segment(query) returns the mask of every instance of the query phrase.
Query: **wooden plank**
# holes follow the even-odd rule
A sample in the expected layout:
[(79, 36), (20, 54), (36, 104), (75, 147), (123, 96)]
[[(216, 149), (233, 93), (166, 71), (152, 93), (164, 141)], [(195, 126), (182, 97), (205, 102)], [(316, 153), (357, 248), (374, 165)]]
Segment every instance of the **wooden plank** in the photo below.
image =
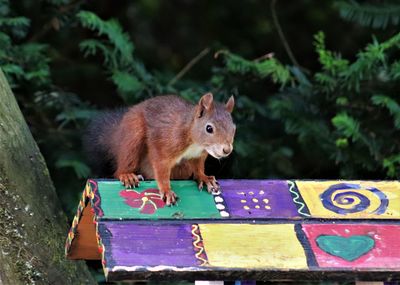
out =
[(221, 197), (226, 205), (226, 210), (231, 218), (240, 219), (278, 218), (300, 218), (301, 216), (298, 212), (295, 204), (289, 190), (288, 182), (285, 180), (220, 180), (221, 192)]
[(195, 181), (171, 181), (172, 188), (180, 198), (176, 206), (168, 207), (163, 202), (155, 181), (144, 181), (140, 183), (140, 187), (133, 189), (125, 189), (119, 181), (98, 181), (98, 192), (101, 198), (101, 208), (104, 214), (101, 218), (104, 219), (168, 219), (221, 218), (220, 214), (214, 202), (214, 197), (205, 191), (200, 192), (197, 187)]
[(124, 270), (146, 270), (152, 268), (152, 270), (163, 270), (165, 269), (178, 270), (178, 268), (187, 268), (190, 270), (202, 270), (197, 268), (199, 263), (194, 251), (190, 224), (172, 224), (168, 225), (146, 224), (142, 224), (122, 222), (100, 222), (98, 226), (99, 234), (103, 244), (105, 247), (104, 264), (109, 271)]
[[(303, 224), (299, 222), (291, 223), (258, 224), (204, 223), (199, 224), (187, 223), (149, 223), (134, 221), (101, 221), (98, 226), (100, 238), (105, 247), (105, 251), (103, 263), (108, 280), (112, 281), (123, 280), (123, 277), (129, 276), (134, 279), (140, 279), (146, 272), (148, 277), (157, 278), (174, 271), (178, 277), (193, 274), (192, 279), (210, 272), (221, 273), (217, 279), (245, 278), (235, 274), (253, 272), (249, 279), (257, 279), (253, 276), (273, 276), (280, 278), (289, 272), (301, 276), (306, 272), (318, 279), (327, 276), (338, 277), (339, 271), (343, 279), (358, 276), (362, 279), (370, 277), (372, 272), (379, 274), (385, 272), (387, 278), (400, 277), (400, 252), (391, 248), (399, 248), (400, 244), (396, 239), (400, 233), (400, 224)], [(373, 240), (373, 246), (368, 248), (360, 237)], [(343, 238), (345, 242), (330, 241), (329, 237)], [(319, 241), (320, 237), (328, 237), (327, 243)], [(351, 256), (345, 255), (346, 251), (353, 251)]]
[[(207, 258), (207, 266), (213, 267), (238, 268), (248, 269), (251, 268), (270, 268), (268, 269), (278, 268), (282, 270), (295, 269), (307, 269), (307, 258), (301, 243), (297, 238), (294, 224), (276, 224), (264, 225), (242, 224), (199, 224), (199, 233), (201, 236)], [(290, 246), (290, 250), (286, 249)]]
[(390, 269), (396, 271), (400, 269), (400, 251), (395, 249), (400, 248), (400, 224), (368, 223), (362, 224), (306, 224), (302, 225), (302, 229), (306, 236), (319, 267), (324, 268), (330, 268), (334, 267), (341, 268), (371, 269), (375, 268)]
[(137, 189), (124, 189), (120, 182), (115, 180), (98, 180), (95, 197), (100, 203), (100, 207), (95, 207), (97, 218), (106, 219), (255, 219), (303, 219), (308, 218), (343, 219), (400, 219), (400, 182), (396, 181), (385, 182), (369, 181), (298, 181), (276, 180), (220, 180), (221, 192), (217, 195), (211, 195), (204, 191), (198, 191), (196, 183), (192, 181), (171, 181), (172, 188), (180, 198), (177, 205), (172, 207), (166, 207), (157, 188), (155, 181), (143, 181)]
[(354, 280), (400, 280), (400, 273), (388, 270), (372, 271), (367, 271), (363, 272), (347, 270), (334, 270), (328, 271), (314, 270), (298, 271), (258, 270), (252, 269), (248, 270), (244, 270), (236, 269), (230, 269), (195, 271), (175, 271), (167, 270), (155, 272), (143, 271), (134, 272), (132, 271), (123, 271), (109, 272), (107, 276), (108, 280), (113, 281), (142, 280), (158, 280), (162, 281), (169, 280), (220, 280), (233, 281), (241, 278), (267, 282), (284, 282), (296, 284), (303, 282), (339, 281), (354, 282)]
[(312, 217), (321, 218), (345, 218), (352, 219), (356, 218), (371, 219), (400, 219), (400, 182), (396, 181), (300, 181), (296, 181), (296, 185), (308, 208)]

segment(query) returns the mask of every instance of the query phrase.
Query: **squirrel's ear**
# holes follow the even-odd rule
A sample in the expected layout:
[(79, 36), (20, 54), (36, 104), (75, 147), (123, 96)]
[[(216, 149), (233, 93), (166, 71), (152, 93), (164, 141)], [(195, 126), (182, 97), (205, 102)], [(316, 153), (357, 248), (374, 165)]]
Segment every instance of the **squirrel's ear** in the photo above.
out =
[(228, 112), (232, 113), (234, 107), (235, 101), (233, 95), (228, 99), (228, 100), (225, 106)]
[(205, 111), (209, 111), (212, 109), (213, 105), (213, 94), (211, 93), (207, 93), (200, 98), (199, 103), (200, 109), (201, 111), (200, 116), (202, 116), (202, 113)]

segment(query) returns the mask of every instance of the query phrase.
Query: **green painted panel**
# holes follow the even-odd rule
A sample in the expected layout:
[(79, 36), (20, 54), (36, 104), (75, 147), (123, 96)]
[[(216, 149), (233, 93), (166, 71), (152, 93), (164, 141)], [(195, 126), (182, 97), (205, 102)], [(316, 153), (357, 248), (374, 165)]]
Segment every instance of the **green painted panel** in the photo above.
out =
[(184, 219), (207, 218), (221, 218), (220, 214), (216, 207), (213, 196), (205, 191), (199, 192), (197, 185), (194, 181), (171, 181), (171, 185), (172, 189), (180, 198), (175, 206), (167, 207), (162, 200), (155, 181), (141, 181), (139, 187), (132, 189), (127, 189), (118, 181), (98, 180), (98, 191), (101, 201), (101, 205), (104, 215), (101, 219)]

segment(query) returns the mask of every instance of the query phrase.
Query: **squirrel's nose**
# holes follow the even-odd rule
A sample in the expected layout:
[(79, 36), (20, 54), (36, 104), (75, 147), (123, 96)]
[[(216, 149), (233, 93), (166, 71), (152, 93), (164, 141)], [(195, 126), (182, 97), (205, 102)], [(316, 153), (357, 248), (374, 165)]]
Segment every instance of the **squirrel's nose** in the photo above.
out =
[(223, 148), (223, 152), (225, 155), (229, 155), (231, 153), (232, 149), (230, 146), (229, 147), (225, 147)]

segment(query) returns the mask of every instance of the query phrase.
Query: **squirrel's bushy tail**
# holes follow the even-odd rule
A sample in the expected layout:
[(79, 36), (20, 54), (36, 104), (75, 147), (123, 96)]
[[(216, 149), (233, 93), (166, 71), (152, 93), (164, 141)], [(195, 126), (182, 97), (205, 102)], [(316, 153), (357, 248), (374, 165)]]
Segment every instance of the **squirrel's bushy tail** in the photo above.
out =
[(90, 121), (83, 135), (83, 149), (87, 157), (87, 160), (92, 170), (94, 176), (101, 177), (111, 177), (115, 169), (110, 150), (110, 143), (113, 132), (119, 125), (124, 115), (128, 109), (120, 109), (108, 111), (102, 111), (92, 119)]

